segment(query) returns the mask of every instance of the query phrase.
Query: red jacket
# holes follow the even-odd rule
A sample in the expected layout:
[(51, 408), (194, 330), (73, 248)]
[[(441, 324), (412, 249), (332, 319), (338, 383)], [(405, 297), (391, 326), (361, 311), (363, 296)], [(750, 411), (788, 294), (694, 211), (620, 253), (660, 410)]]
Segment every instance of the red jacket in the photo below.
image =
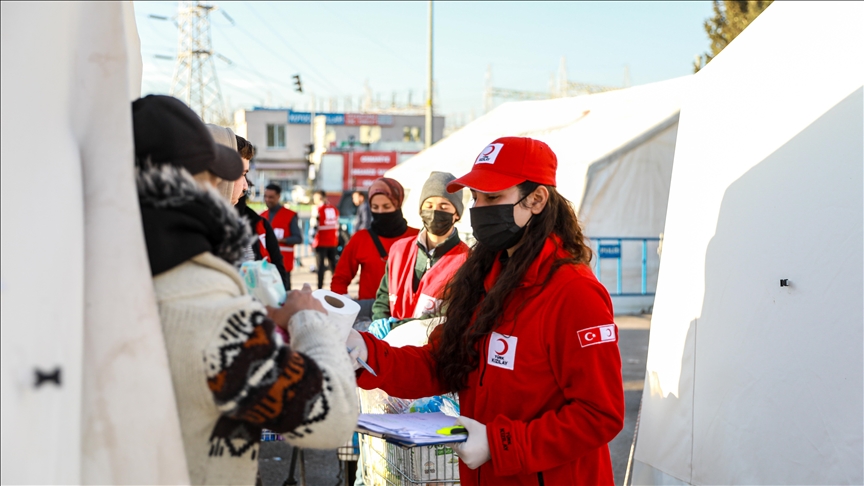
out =
[(398, 241), (393, 247), (388, 259), (389, 264), (388, 283), (391, 316), (400, 320), (420, 317), (425, 314), (435, 313), (440, 306), (440, 298), (445, 286), (465, 262), (468, 252), (468, 246), (461, 241), (440, 258), (423, 276), (416, 291), (413, 288), (415, 269), (419, 247), (416, 239)]
[(323, 203), (317, 210), (318, 217), (317, 222), (318, 226), (312, 244), (312, 248), (323, 247), (339, 247), (338, 237), (339, 223), (339, 212), (337, 208), (327, 203)]
[[(290, 236), (297, 236), (291, 234), (291, 222), (298, 214), (287, 207), (282, 207), (274, 216), (272, 220), (271, 225), (277, 238), (281, 240)], [(288, 273), (293, 270), (294, 262), (294, 245), (285, 245), (280, 243), (280, 252), (283, 258), (283, 266)], [(270, 210), (268, 209), (261, 213), (261, 217), (269, 219)]]
[[(491, 460), (473, 471), (460, 463), (460, 481), (462, 485), (577, 485), (614, 484), (608, 443), (622, 430), (625, 408), (620, 356), (617, 344), (618, 331), (613, 322), (612, 303), (607, 291), (586, 265), (564, 265), (543, 285), (555, 259), (567, 256), (557, 245), (557, 238), (551, 237), (504, 308), (502, 324), (479, 345), (480, 366), (468, 376), (467, 387), (459, 392), (461, 414), (486, 424)], [(358, 385), (366, 389), (380, 388), (391, 395), (408, 399), (436, 395), (444, 392), (438, 381), (429, 346), (395, 348), (367, 333), (363, 333), (369, 352), (369, 365), (379, 373), (377, 378), (366, 372), (359, 373)], [(500, 273), (500, 263), (497, 259), (484, 284), (488, 291)], [(431, 344), (441, 337), (439, 327), (430, 335)]]
[[(343, 294), (348, 294), (348, 287), (360, 268), (359, 299), (375, 299), (378, 288), (385, 273), (386, 258), (382, 259), (376, 247), (368, 230), (361, 230), (354, 234), (343, 249), (331, 281), (331, 290), (336, 293)], [(403, 238), (416, 237), (420, 230), (409, 227), (403, 234), (394, 238), (379, 237), (383, 247), (389, 253), (392, 245), (397, 241)]]

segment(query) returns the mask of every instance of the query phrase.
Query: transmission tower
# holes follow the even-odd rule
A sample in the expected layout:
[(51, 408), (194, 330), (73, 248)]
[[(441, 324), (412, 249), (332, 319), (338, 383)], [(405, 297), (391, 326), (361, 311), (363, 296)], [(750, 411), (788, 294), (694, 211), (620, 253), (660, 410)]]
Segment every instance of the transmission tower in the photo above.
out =
[(177, 18), (178, 30), (178, 53), (170, 94), (183, 100), (198, 114), (204, 122), (222, 125), (227, 124), (221, 91), (215, 68), (211, 40), (209, 15), (216, 7), (199, 2), (185, 2), (179, 2), (179, 9)]
[[(600, 93), (620, 89), (622, 88), (614, 86), (606, 86), (570, 81), (567, 76), (566, 59), (562, 57), (559, 66), (558, 73), (550, 76), (548, 93), (528, 91), (494, 87), (492, 83), (492, 76), (491, 65), (487, 66), (484, 94), (484, 112), (489, 112), (495, 105), (495, 99), (515, 100), (519, 101), (532, 100), (544, 100)], [(629, 67), (625, 73), (625, 87), (629, 87)]]

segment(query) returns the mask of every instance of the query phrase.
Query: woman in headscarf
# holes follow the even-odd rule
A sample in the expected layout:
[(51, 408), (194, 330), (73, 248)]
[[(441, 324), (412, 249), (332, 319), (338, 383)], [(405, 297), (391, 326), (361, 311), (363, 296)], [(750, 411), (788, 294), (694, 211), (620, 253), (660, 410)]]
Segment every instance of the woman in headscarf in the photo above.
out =
[(463, 211), (463, 189), (450, 194), (445, 187), (456, 178), (450, 173), (434, 171), (423, 185), (418, 211), (424, 224), (423, 230), (413, 239), (405, 239), (396, 243), (391, 250), (385, 271), (385, 275), (380, 284), (372, 310), (372, 322), (368, 330), (381, 340), (394, 328), (408, 320), (433, 316), (439, 314), (443, 289), (467, 259), (468, 247), (461, 240), (454, 225), (461, 218)]
[(379, 178), (369, 187), (369, 203), (372, 214), (371, 227), (367, 230), (360, 230), (353, 235), (343, 250), (331, 282), (331, 291), (341, 294), (347, 294), (349, 285), (360, 269), (360, 276), (358, 300), (366, 302), (367, 313), (371, 312), (371, 300), (375, 299), (381, 281), (384, 276), (387, 259), (392, 245), (397, 241), (403, 238), (416, 236), (420, 230), (408, 226), (401, 209), (404, 197), (404, 189), (398, 181), (388, 178)]

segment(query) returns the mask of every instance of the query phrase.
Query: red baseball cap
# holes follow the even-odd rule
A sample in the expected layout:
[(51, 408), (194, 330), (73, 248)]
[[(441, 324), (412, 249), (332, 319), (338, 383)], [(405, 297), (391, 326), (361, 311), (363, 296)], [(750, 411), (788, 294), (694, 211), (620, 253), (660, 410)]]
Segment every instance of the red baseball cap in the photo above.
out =
[(503, 137), (497, 139), (482, 150), (469, 173), (449, 183), (446, 189), (451, 193), (466, 187), (482, 192), (497, 192), (528, 181), (556, 187), (557, 156), (546, 143), (526, 137)]

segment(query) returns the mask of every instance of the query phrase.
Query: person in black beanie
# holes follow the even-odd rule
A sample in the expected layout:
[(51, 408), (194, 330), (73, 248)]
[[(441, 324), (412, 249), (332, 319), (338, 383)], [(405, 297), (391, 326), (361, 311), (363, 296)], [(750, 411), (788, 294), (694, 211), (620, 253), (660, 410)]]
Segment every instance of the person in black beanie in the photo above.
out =
[[(220, 180), (233, 181), (241, 178), (244, 166), (236, 150), (219, 145), (192, 109), (173, 97), (152, 95), (132, 102), (137, 191), (156, 300), (168, 357), (190, 482), (194, 484), (254, 484), (262, 428), (284, 435), (286, 441), (301, 448), (335, 448), (347, 442), (355, 429), (358, 414), (354, 374), (345, 350), (346, 330), (330, 320), (308, 285), (302, 290), (289, 293), (282, 308), (267, 307), (250, 296), (237, 268), (254, 237), (237, 211), (214, 187)], [(280, 327), (290, 335), (290, 347), (275, 329)]]

